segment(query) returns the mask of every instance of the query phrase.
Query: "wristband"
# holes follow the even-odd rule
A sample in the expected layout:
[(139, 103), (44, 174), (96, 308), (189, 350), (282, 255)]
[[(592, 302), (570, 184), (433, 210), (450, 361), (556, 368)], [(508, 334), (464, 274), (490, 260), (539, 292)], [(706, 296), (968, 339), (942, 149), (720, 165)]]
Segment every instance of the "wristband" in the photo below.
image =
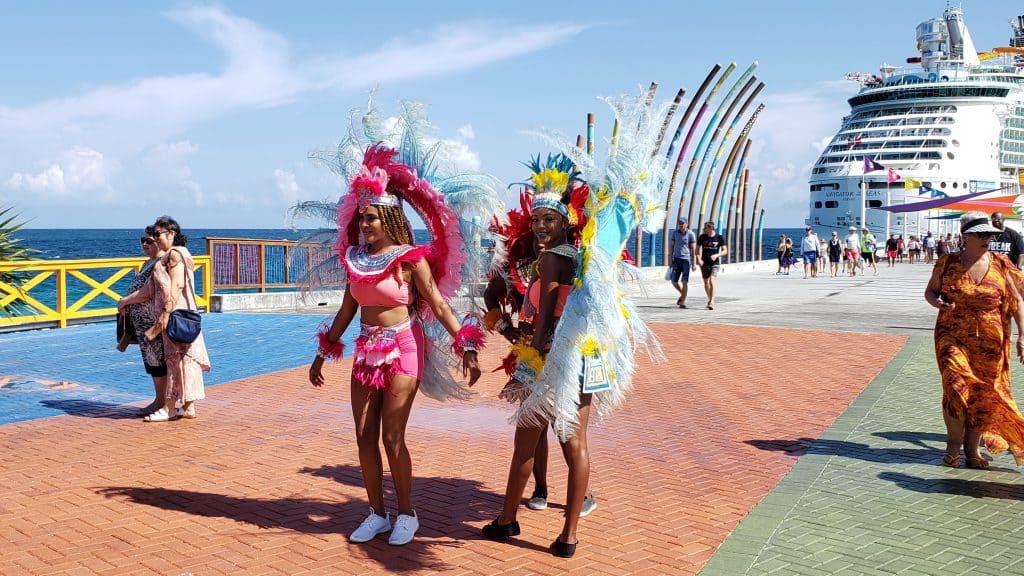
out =
[(483, 348), (485, 343), (485, 334), (480, 325), (479, 319), (474, 316), (468, 316), (462, 321), (462, 326), (455, 336), (452, 346), (452, 350), (457, 356), (462, 357), (466, 351), (476, 351)]
[(325, 321), (321, 326), (316, 335), (318, 340), (317, 357), (324, 359), (339, 360), (343, 357), (344, 345), (341, 341), (331, 342), (328, 338), (328, 333), (330, 328)]

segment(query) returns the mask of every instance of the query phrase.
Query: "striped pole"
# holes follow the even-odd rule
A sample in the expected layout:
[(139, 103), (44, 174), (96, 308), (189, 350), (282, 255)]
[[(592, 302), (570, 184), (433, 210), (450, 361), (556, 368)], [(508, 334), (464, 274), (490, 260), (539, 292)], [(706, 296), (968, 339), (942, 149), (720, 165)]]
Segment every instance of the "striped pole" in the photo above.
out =
[[(666, 160), (671, 161), (677, 143), (682, 133), (684, 126), (689, 126), (685, 142), (676, 160), (666, 196), (666, 202), (664, 208), (666, 212), (666, 218), (663, 224), (663, 256), (666, 262), (668, 261), (669, 236), (668, 231), (671, 224), (674, 228), (674, 223), (670, 222), (669, 214), (672, 206), (675, 186), (686, 149), (706, 107), (706, 103), (701, 108), (701, 112), (692, 124), (688, 124), (691, 115), (710, 83), (721, 68), (720, 64), (715, 64), (700, 86), (695, 96), (688, 105), (686, 110), (678, 125), (672, 138), (666, 154)], [(681, 204), (684, 199), (679, 199)]]
[[(753, 205), (751, 224), (751, 237), (750, 241), (752, 248), (752, 252), (753, 260), (760, 260), (762, 256), (762, 252), (760, 246), (760, 241), (763, 231), (763, 225), (764, 209), (759, 209), (763, 191), (763, 187), (760, 183), (757, 188)], [(755, 242), (754, 232), (755, 228), (753, 218), (755, 214), (759, 214), (756, 228), (757, 230), (757, 242)]]
[[(727, 143), (730, 139), (735, 128), (749, 106), (765, 86), (762, 81), (749, 96), (743, 104), (726, 131), (708, 174), (708, 181), (710, 182), (716, 172), (717, 165)], [(718, 205), (716, 217), (720, 229), (724, 215), (726, 198), (724, 194), (721, 194), (721, 182), (725, 177), (726, 172), (724, 170), (719, 176), (719, 186), (712, 201), (712, 207)]]
[(595, 117), (594, 113), (588, 113), (587, 116), (586, 145), (586, 150), (588, 155), (593, 156), (594, 150), (594, 135)]
[[(678, 210), (679, 215), (682, 215), (684, 204), (690, 185), (697, 159), (702, 151), (702, 146), (706, 143), (706, 139), (711, 129), (714, 120), (710, 120), (703, 133), (689, 165), (680, 193), (680, 200)], [(700, 111), (699, 116), (703, 116), (714, 97), (727, 79), (736, 68), (735, 62), (729, 64), (707, 97)], [(690, 208), (688, 212), (688, 219), (693, 222), (693, 200), (691, 195), (690, 204)], [(694, 123), (700, 123), (700, 117)], [(703, 223), (697, 223), (698, 227)]]
[[(757, 66), (756, 60), (744, 72), (734, 84), (727, 95), (723, 98), (711, 119), (693, 158), (700, 156), (701, 160), (694, 173), (687, 175), (687, 180), (693, 182), (693, 188), (686, 188), (683, 192), (691, 194), (691, 207), (693, 206), (696, 196), (696, 185), (707, 161), (710, 145), (717, 137), (721, 130), (721, 123), (719, 119), (723, 110), (730, 105), (736, 96), (737, 91), (745, 84), (752, 75)], [(705, 216), (707, 200), (706, 190), (701, 199), (698, 221), (703, 221)]]

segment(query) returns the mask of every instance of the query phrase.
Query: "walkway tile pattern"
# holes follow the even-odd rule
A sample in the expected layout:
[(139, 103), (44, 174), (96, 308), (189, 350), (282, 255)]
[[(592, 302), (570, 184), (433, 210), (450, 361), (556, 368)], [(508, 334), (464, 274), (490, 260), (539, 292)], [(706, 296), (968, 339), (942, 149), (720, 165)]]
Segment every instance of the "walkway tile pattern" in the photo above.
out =
[[(349, 574), (544, 575), (576, 571), (589, 574), (695, 574), (749, 511), (776, 486), (797, 459), (794, 452), (763, 449), (758, 440), (817, 438), (882, 369), (906, 339), (900, 336), (871, 336), (876, 348), (857, 344), (865, 335), (764, 328), (655, 325), (670, 361), (655, 367), (644, 361), (627, 407), (591, 428), (592, 482), (600, 507), (581, 523), (579, 553), (571, 561), (554, 558), (546, 550), (560, 529), (566, 470), (553, 449), (549, 477), (553, 507), (540, 513), (522, 509), (523, 535), (512, 544), (493, 543), (479, 538), (479, 529), (498, 514), (512, 445), (507, 406), (495, 398), (505, 380), (490, 373), (477, 385), (478, 398), (470, 403), (443, 405), (420, 397), (410, 422), (408, 439), (414, 462), (414, 500), (423, 525), (415, 542), (403, 548), (390, 547), (383, 538), (357, 546), (344, 538), (367, 513), (348, 411), (348, 361), (331, 366), (329, 387), (313, 390), (302, 367), (243, 379), (212, 388), (197, 420), (148, 425), (132, 418), (130, 407), (102, 405), (91, 411), (0, 426), (0, 574), (172, 574)], [(500, 346), (485, 352), (485, 365), (497, 366)], [(815, 511), (840, 516), (851, 513), (836, 505)], [(881, 481), (891, 491), (904, 481), (901, 477)], [(890, 430), (891, 416), (876, 423), (879, 430)], [(802, 350), (828, 351), (809, 360)]]
[[(702, 573), (706, 575), (771, 574), (917, 574), (1024, 574), (1024, 481), (1008, 453), (994, 457), (991, 471), (946, 468), (940, 465), (946, 442), (941, 413), (941, 390), (931, 337), (914, 336), (894, 360), (823, 436), (817, 439), (794, 433), (760, 436), (748, 444), (768, 452), (803, 456), (781, 484), (741, 524)], [(1015, 366), (1014, 387), (1021, 390), (1021, 370)]]

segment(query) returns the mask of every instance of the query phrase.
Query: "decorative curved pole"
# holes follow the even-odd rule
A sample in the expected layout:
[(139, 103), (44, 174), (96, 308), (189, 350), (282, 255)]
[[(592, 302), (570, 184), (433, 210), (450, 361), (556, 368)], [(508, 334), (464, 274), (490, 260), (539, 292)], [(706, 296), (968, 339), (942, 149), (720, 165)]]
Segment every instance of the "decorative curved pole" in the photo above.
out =
[[(745, 133), (741, 133), (731, 151), (726, 165), (723, 170), (725, 185), (725, 193), (729, 198), (729, 207), (726, 225), (728, 231), (727, 242), (729, 246), (735, 246), (734, 235), (737, 228), (737, 197), (739, 176), (743, 169), (740, 152), (747, 140)], [(726, 257), (728, 262), (734, 261), (737, 257), (731, 253)]]
[[(763, 229), (765, 210), (761, 209), (758, 217), (756, 245), (758, 260), (762, 259), (763, 253)], [(759, 185), (758, 197), (760, 197), (761, 184)]]
[[(749, 169), (745, 168), (744, 167), (741, 197), (741, 222), (743, 222), (745, 218), (749, 187)], [(740, 250), (743, 257), (742, 261), (747, 261), (747, 256), (746, 250), (747, 246), (747, 237), (741, 229), (740, 238)]]
[[(683, 207), (697, 161), (697, 158), (700, 154), (714, 123), (714, 117), (708, 123), (702, 135), (697, 148), (692, 158), (685, 177), (680, 195), (678, 214), (682, 215)], [(733, 61), (726, 69), (721, 76), (702, 106), (698, 119), (693, 124), (699, 124), (700, 118), (707, 109), (710, 102), (729, 76), (734, 71), (736, 66)], [(692, 223), (693, 211), (693, 201), (691, 196), (690, 209), (688, 214), (688, 218)], [(680, 161), (682, 156), (683, 150), (680, 153)]]
[(594, 139), (595, 117), (594, 113), (588, 113), (587, 116), (586, 145), (587, 154), (592, 156), (594, 152)]
[[(733, 105), (738, 90), (748, 82), (757, 66), (756, 60), (744, 72), (737, 80), (730, 91), (723, 99), (715, 113), (709, 121), (709, 131), (711, 126), (715, 126), (710, 139), (703, 138), (695, 154), (695, 158), (700, 155), (701, 159), (692, 179), (688, 173), (687, 180), (693, 181), (693, 189), (687, 188), (684, 193), (691, 193), (691, 206), (693, 206), (697, 190), (697, 184), (700, 180), (700, 175), (703, 171), (709, 155), (710, 146), (717, 138), (721, 131), (724, 119), (720, 120), (722, 110)], [(702, 222), (705, 218), (707, 199), (707, 188), (701, 197), (698, 221)]]
[[(707, 176), (708, 179), (706, 187), (709, 185), (716, 172), (717, 165), (726, 145), (730, 139), (735, 128), (749, 106), (765, 86), (762, 81), (748, 97), (727, 129), (725, 134), (722, 139), (719, 149), (716, 153), (715, 157)], [(724, 218), (726, 197), (721, 192), (721, 180), (725, 178), (726, 173), (724, 170), (719, 176), (719, 186), (711, 203), (712, 209), (712, 213), (711, 218), (717, 221), (717, 229), (721, 229), (723, 217)], [(714, 210), (716, 203), (718, 208)]]
[[(717, 195), (708, 203), (709, 194), (715, 175), (718, 163), (728, 141), (729, 133), (727, 129), (725, 136), (719, 139), (722, 130), (730, 116), (732, 111), (740, 101), (747, 89), (754, 84), (756, 78), (752, 76), (730, 105), (720, 120), (711, 139), (710, 143), (719, 142), (715, 150), (710, 166), (704, 176), (704, 184), (701, 196), (700, 212), (699, 221), (703, 221), (706, 214), (708, 221), (716, 220), (716, 213), (715, 209), (718, 197)], [(699, 178), (705, 164), (712, 156), (711, 151), (713, 147), (709, 145), (702, 158), (697, 176)], [(721, 216), (719, 216), (716, 223), (717, 229), (721, 230), (720, 225)], [(699, 179), (695, 184), (694, 193), (695, 193)]]
[[(752, 260), (762, 260), (762, 253), (760, 245), (761, 234), (763, 233), (763, 224), (764, 210), (759, 208), (763, 190), (763, 186), (759, 184), (756, 192), (752, 210), (750, 242), (752, 249)], [(755, 242), (755, 236), (754, 215), (759, 214), (757, 226), (757, 242)]]
[[(668, 232), (670, 224), (674, 226), (668, 215), (672, 205), (674, 191), (682, 161), (691, 138), (697, 127), (703, 114), (707, 107), (707, 103), (705, 100), (697, 119), (689, 127), (686, 138), (675, 164), (666, 196), (665, 210), (666, 216), (663, 226), (663, 259), (668, 262), (669, 237)], [(674, 133), (666, 154), (666, 160), (671, 160), (676, 144), (694, 109), (712, 80), (722, 67), (716, 63), (704, 80), (696, 94), (689, 104)], [(680, 204), (684, 201), (680, 198)], [(678, 214), (682, 214), (680, 209)]]
[(672, 119), (678, 108), (686, 92), (684, 88), (680, 88), (677, 93), (677, 94), (669, 108), (658, 135), (655, 146), (652, 151), (652, 158), (659, 152)]
[[(643, 261), (642, 257), (643, 251), (643, 231), (637, 226), (635, 233), (635, 261), (638, 266), (642, 266)], [(658, 86), (657, 82), (651, 82), (651, 83), (645, 97), (644, 106), (648, 114), (652, 106)], [(639, 123), (636, 128), (637, 130), (641, 129)]]
[[(742, 134), (734, 144), (731, 149), (725, 165), (722, 171), (722, 175), (719, 181), (719, 190), (724, 186), (724, 192), (723, 197), (728, 197), (728, 212), (726, 220), (726, 230), (727, 244), (734, 247), (734, 240), (733, 236), (735, 225), (735, 189), (733, 186), (734, 177), (733, 173), (736, 166), (739, 150), (742, 146), (744, 139)], [(726, 257), (726, 262), (733, 262), (734, 256), (731, 252)]]
[[(745, 162), (749, 152), (750, 145), (749, 134), (755, 122), (764, 108), (763, 102), (754, 112), (741, 131), (734, 149), (738, 151), (742, 145), (743, 152), (734, 159), (736, 166), (734, 173), (730, 167), (726, 172), (729, 176), (726, 187), (726, 192), (731, 191), (730, 210), (736, 209), (735, 216), (730, 216), (730, 225), (737, 230), (742, 230), (742, 219), (738, 218), (739, 206), (737, 199), (741, 181), (741, 176), (745, 167)], [(734, 246), (730, 240), (730, 246)], [(733, 261), (730, 257), (729, 262)]]

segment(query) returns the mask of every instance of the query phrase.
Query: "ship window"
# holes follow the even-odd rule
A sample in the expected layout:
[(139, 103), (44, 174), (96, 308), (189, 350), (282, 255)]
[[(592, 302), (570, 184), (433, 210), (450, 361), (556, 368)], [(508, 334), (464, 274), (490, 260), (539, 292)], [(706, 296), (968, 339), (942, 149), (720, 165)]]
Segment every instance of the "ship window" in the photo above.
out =
[(826, 201), (825, 203), (825, 207), (828, 208), (838, 208), (838, 204), (839, 205), (837, 201)]
[(958, 183), (956, 182), (955, 181), (952, 185), (953, 188), (956, 189), (958, 188)]
[(978, 97), (990, 97), (1005, 98), (1009, 92), (1009, 88), (967, 86), (938, 86), (932, 85), (921, 87), (904, 87), (891, 90), (880, 90), (873, 93), (862, 94), (849, 99), (850, 106), (855, 107), (871, 103), (893, 100), (929, 98)]
[(878, 208), (882, 206), (882, 201), (880, 200), (868, 200), (866, 204), (867, 208)]
[(953, 160), (955, 157), (953, 153), (951, 152), (946, 152), (948, 159)]
[(941, 182), (940, 187), (941, 188), (945, 189), (947, 185), (946, 182)]
[(818, 201), (817, 200), (814, 204), (814, 206), (817, 210), (818, 209), (822, 208), (822, 202)]

